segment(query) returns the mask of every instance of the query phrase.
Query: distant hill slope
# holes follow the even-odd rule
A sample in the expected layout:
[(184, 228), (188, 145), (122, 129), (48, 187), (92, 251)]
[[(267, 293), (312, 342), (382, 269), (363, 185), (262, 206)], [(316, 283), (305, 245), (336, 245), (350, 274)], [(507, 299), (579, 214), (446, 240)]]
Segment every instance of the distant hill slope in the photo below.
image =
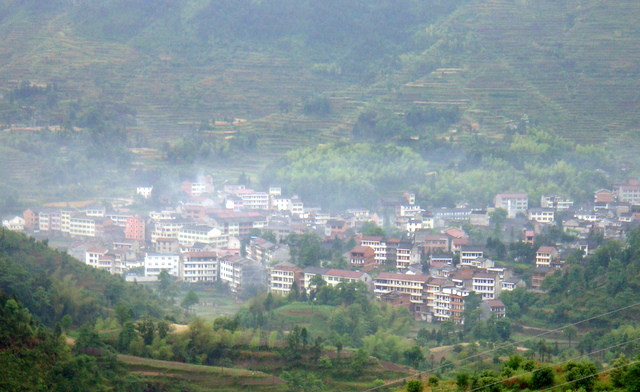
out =
[[(80, 99), (124, 103), (137, 111), (138, 126), (128, 130), (153, 148), (195, 128), (201, 120), (216, 118), (244, 118), (250, 121), (227, 130), (243, 129), (261, 135), (266, 158), (297, 146), (347, 137), (359, 113), (369, 105), (381, 105), (403, 112), (413, 105), (455, 105), (464, 109), (462, 118), (478, 125), (481, 131), (498, 134), (512, 121), (519, 121), (525, 114), (534, 122), (582, 142), (596, 142), (637, 127), (640, 44), (640, 2), (627, 0), (526, 1), (494, 0), (417, 2), (413, 1), (338, 1), (327, 7), (325, 2), (197, 0), (183, 2), (159, 1), (7, 1), (0, 2), (0, 89), (10, 88), (21, 80), (59, 84), (61, 89)], [(330, 98), (332, 112), (321, 116), (303, 112), (305, 99), (316, 94)], [(309, 129), (314, 137), (292, 135)]]

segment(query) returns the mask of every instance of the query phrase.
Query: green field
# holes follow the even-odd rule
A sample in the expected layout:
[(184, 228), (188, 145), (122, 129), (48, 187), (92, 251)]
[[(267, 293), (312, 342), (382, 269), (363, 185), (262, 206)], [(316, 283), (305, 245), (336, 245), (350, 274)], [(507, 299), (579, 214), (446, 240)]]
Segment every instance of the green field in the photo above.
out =
[[(230, 293), (222, 291), (211, 291), (200, 288), (194, 290), (199, 298), (199, 303), (192, 308), (192, 311), (199, 317), (209, 320), (221, 316), (228, 316), (230, 317), (236, 314), (242, 303), (241, 301), (234, 299)], [(179, 297), (182, 298), (186, 295), (187, 291), (183, 291)]]
[(260, 391), (286, 391), (283, 381), (277, 377), (256, 371), (240, 369), (196, 365), (142, 358), (125, 355), (118, 355), (118, 359), (123, 362), (132, 375), (155, 382), (167, 383), (174, 386), (182, 385), (192, 391), (208, 391), (213, 389), (220, 391), (255, 390)]

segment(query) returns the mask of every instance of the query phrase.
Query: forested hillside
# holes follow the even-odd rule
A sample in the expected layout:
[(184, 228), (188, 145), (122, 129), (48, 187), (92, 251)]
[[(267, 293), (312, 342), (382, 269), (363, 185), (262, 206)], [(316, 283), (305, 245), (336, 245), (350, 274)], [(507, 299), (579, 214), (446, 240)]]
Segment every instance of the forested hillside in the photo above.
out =
[(38, 241), (30, 237), (1, 228), (0, 233), (0, 291), (17, 300), (31, 312), (35, 318), (52, 329), (56, 323), (64, 320), (68, 327), (79, 326), (88, 323), (92, 325), (98, 317), (114, 317), (118, 307), (130, 312), (130, 316), (136, 319), (146, 315), (154, 317), (164, 317), (169, 304), (163, 301), (145, 287), (125, 283), (121, 277), (112, 275), (107, 272), (88, 266), (63, 252), (57, 251), (48, 247), (47, 241)]
[[(339, 136), (340, 127), (355, 120), (362, 109), (372, 103), (406, 111), (414, 102), (429, 107), (460, 107), (463, 119), (479, 124), (483, 131), (498, 132), (527, 113), (533, 121), (580, 140), (599, 141), (637, 127), (633, 113), (638, 109), (636, 70), (640, 46), (636, 22), (640, 7), (635, 1), (551, 1), (525, 2), (476, 0), (438, 1), (349, 1), (327, 2), (194, 0), (187, 2), (161, 1), (7, 1), (0, 2), (2, 47), (0, 73), (7, 89), (12, 81), (56, 82), (82, 99), (98, 99), (130, 105), (138, 112), (140, 131), (154, 141), (190, 128), (187, 124), (213, 118), (233, 117), (253, 120), (246, 129), (263, 134), (290, 122), (294, 131), (310, 129), (323, 136)], [(332, 113), (319, 121), (286, 116), (284, 112), (303, 113), (304, 100), (317, 93), (327, 97), (332, 104)]]

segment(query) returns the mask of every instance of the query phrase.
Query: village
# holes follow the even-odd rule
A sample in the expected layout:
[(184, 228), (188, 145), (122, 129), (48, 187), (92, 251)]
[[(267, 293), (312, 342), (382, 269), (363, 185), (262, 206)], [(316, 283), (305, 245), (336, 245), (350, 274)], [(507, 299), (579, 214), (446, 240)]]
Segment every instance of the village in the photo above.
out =
[[(464, 323), (465, 297), (473, 293), (481, 298), (484, 313), (504, 318), (508, 310), (499, 298), (501, 293), (519, 288), (540, 291), (545, 277), (570, 266), (571, 260), (591, 253), (607, 239), (625, 239), (625, 233), (640, 224), (640, 186), (636, 179), (609, 189), (594, 190), (593, 201), (576, 207), (571, 199), (556, 195), (543, 195), (535, 208), (525, 193), (505, 193), (496, 195), (491, 206), (476, 209), (466, 205), (453, 208), (421, 208), (411, 192), (380, 198), (376, 210), (352, 209), (333, 214), (307, 205), (297, 196), (285, 196), (277, 185), (259, 192), (242, 185), (222, 184), (218, 190), (209, 175), (180, 183), (180, 201), (163, 200), (163, 208), (141, 216), (126, 205), (118, 206), (93, 203), (83, 206), (29, 208), (20, 216), (5, 217), (2, 226), (12, 231), (23, 231), (38, 238), (64, 238), (71, 244), (63, 249), (87, 265), (119, 275), (129, 282), (155, 282), (164, 271), (185, 284), (226, 285), (233, 297), (265, 290), (286, 297), (292, 290), (308, 292), (321, 283), (336, 287), (342, 283), (359, 282), (380, 300), (410, 309), (417, 321)], [(333, 268), (323, 259), (316, 265), (301, 265), (285, 240), (290, 234), (312, 233), (328, 248), (336, 241), (354, 245), (342, 255), (345, 267)], [(519, 245), (532, 260), (504, 260), (505, 252), (496, 251), (498, 238)], [(135, 198), (148, 201), (154, 193), (153, 187), (142, 186), (135, 189)], [(513, 266), (519, 263), (531, 263), (527, 273)], [(554, 238), (548, 235), (552, 227), (556, 229)]]

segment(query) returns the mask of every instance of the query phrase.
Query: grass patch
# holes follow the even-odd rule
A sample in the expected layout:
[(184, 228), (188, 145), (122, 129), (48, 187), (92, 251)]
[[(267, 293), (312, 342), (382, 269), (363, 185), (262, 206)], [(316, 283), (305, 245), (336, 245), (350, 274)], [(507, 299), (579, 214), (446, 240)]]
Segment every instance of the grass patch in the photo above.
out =
[[(199, 317), (208, 320), (214, 319), (221, 316), (229, 316), (231, 317), (237, 313), (243, 303), (232, 298), (231, 294), (225, 291), (218, 290), (214, 291), (206, 290), (203, 288), (193, 288), (194, 292), (198, 295), (199, 299), (198, 304), (192, 307), (193, 312)], [(188, 290), (182, 291), (177, 299), (179, 302), (187, 294)]]
[(153, 381), (169, 380), (174, 383), (182, 382), (189, 386), (190, 390), (202, 391), (214, 389), (218, 391), (234, 391), (242, 389), (261, 391), (285, 391), (284, 382), (280, 379), (271, 375), (256, 371), (241, 369), (216, 367), (157, 360), (124, 355), (118, 355), (118, 359), (134, 374)]

